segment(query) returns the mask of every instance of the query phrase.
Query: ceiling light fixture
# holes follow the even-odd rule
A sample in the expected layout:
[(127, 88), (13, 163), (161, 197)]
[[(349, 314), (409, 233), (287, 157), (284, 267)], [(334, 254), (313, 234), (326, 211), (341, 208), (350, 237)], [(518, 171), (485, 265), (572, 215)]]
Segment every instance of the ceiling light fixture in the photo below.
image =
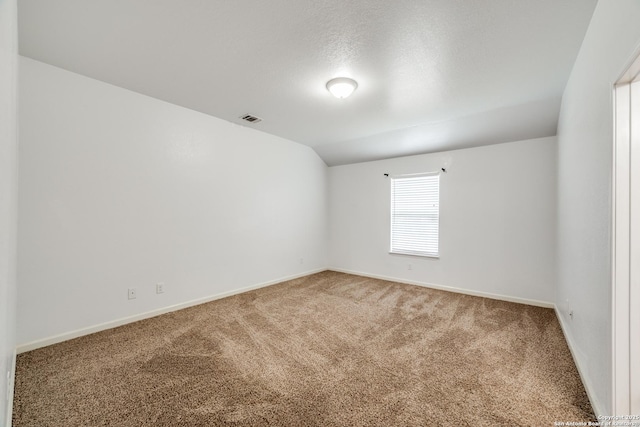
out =
[(352, 94), (358, 86), (357, 82), (350, 78), (342, 77), (338, 77), (340, 78), (335, 78), (327, 82), (326, 87), (329, 92), (336, 97), (341, 99), (346, 98)]

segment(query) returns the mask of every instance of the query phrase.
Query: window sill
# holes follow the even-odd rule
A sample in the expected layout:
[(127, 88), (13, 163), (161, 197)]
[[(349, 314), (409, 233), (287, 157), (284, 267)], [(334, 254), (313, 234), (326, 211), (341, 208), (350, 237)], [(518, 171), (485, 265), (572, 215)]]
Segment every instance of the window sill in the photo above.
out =
[(417, 257), (423, 258), (440, 259), (439, 254), (433, 255), (422, 254), (412, 253), (399, 252), (389, 251), (388, 253), (392, 255), (399, 255)]

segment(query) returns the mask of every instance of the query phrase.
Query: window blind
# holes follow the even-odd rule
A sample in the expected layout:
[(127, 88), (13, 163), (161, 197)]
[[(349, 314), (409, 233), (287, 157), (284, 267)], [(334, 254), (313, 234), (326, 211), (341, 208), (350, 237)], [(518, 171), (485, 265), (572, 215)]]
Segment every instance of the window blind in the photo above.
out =
[(439, 257), (439, 173), (426, 174), (391, 177), (391, 253), (432, 257)]

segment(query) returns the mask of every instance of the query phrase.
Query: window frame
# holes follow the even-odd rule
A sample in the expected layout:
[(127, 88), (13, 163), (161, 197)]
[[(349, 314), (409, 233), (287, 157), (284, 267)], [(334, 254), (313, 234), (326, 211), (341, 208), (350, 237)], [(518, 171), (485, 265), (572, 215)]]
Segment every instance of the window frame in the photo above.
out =
[[(414, 256), (426, 258), (440, 259), (440, 172), (425, 172), (423, 173), (396, 175), (390, 177), (390, 204), (389, 239), (389, 254), (396, 255)], [(394, 246), (394, 223), (398, 210), (396, 205), (397, 201), (395, 197), (396, 186), (395, 185), (398, 180), (408, 180), (421, 178), (432, 177), (436, 178), (436, 190), (435, 194), (436, 202), (435, 220), (436, 224), (435, 231), (435, 251), (420, 251)], [(395, 231), (398, 232), (396, 226)]]

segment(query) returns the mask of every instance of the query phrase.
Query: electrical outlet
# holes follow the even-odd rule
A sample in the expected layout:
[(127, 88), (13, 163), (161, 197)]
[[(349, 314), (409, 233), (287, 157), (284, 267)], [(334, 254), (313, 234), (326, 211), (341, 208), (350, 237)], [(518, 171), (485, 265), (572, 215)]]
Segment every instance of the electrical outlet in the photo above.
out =
[(408, 264), (407, 267), (408, 270), (412, 270), (412, 264)]
[(299, 262), (301, 265), (304, 264), (304, 258), (301, 257), (299, 260)]
[(156, 284), (156, 292), (157, 294), (161, 294), (164, 293), (165, 284), (161, 282)]
[(136, 299), (137, 297), (137, 293), (136, 288), (129, 288), (128, 291), (128, 298), (129, 300)]

